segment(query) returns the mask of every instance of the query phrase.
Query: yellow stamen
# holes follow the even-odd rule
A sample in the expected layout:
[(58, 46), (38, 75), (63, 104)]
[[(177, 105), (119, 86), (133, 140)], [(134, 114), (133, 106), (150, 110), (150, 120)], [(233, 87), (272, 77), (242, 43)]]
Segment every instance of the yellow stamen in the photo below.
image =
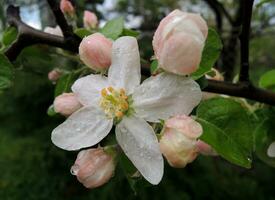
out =
[(117, 118), (122, 118), (124, 114), (122, 113), (124, 112), (119, 111), (118, 110), (115, 114)]
[(117, 90), (112, 87), (108, 87), (101, 90), (101, 95), (100, 106), (103, 110), (108, 118), (116, 118), (119, 120), (123, 117), (129, 108), (129, 105), (127, 100), (128, 98), (124, 89), (121, 89)]
[(101, 90), (101, 95), (102, 97), (106, 97), (108, 93), (106, 89), (107, 88), (105, 88)]

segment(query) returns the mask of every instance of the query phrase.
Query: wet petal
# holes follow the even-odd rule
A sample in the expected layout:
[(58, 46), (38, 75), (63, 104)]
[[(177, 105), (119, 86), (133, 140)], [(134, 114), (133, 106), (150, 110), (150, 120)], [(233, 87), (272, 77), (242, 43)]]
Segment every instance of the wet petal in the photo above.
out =
[(53, 130), (52, 135), (52, 142), (57, 146), (63, 149), (68, 150), (76, 150), (94, 145), (101, 141), (109, 132), (112, 128), (113, 122), (111, 119), (107, 119), (105, 115), (102, 111), (97, 108), (93, 107), (85, 107), (74, 113), (63, 123)]
[(141, 77), (140, 66), (140, 58), (137, 40), (133, 37), (126, 36), (118, 39), (113, 43), (112, 56), (112, 64), (109, 70), (108, 74), (108, 78), (110, 85), (111, 85), (118, 89), (123, 88), (126, 90), (127, 94), (131, 94), (135, 88), (140, 84)]
[(153, 122), (157, 122), (161, 119), (165, 120), (175, 115), (179, 114), (183, 114), (187, 115), (190, 114), (194, 107), (197, 106), (201, 99), (202, 95), (201, 90), (199, 86), (195, 81), (190, 78), (167, 73), (162, 73), (154, 77), (151, 77), (143, 82), (133, 93), (133, 105), (138, 117), (139, 116), (147, 121)]
[(270, 157), (274, 158), (275, 156), (275, 141), (271, 143), (267, 150), (267, 155)]
[(157, 184), (161, 181), (163, 174), (164, 167), (163, 163), (163, 159), (160, 151), (157, 138), (151, 126), (143, 120), (133, 116), (131, 117), (126, 117), (117, 125), (116, 130), (116, 137), (119, 144), (125, 153), (142, 175), (148, 181), (152, 184)]
[(100, 103), (99, 102), (101, 95), (101, 93), (100, 93), (102, 89), (108, 86), (108, 83), (107, 78), (101, 75), (89, 75), (79, 79), (73, 84), (72, 89), (72, 90), (76, 95), (78, 99), (81, 103), (82, 104), (87, 106), (88, 105), (96, 106)]

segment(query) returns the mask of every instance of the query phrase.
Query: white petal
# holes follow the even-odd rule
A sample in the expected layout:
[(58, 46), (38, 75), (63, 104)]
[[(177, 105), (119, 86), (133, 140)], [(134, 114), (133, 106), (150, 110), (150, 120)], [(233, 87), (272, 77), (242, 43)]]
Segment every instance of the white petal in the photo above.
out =
[(108, 78), (110, 85), (111, 85), (118, 89), (123, 88), (126, 90), (127, 94), (131, 94), (135, 88), (140, 84), (141, 77), (140, 66), (140, 58), (137, 40), (133, 37), (125, 36), (118, 39), (113, 43), (112, 52), (112, 64), (109, 70), (108, 74)]
[(157, 184), (161, 181), (163, 174), (164, 167), (163, 160), (159, 147), (157, 138), (153, 131), (152, 127), (143, 120), (139, 118), (133, 116), (131, 117), (126, 117), (117, 125), (116, 130), (116, 137), (119, 144), (125, 153), (142, 175), (148, 181), (152, 184)]
[(102, 111), (97, 108), (93, 107), (84, 107), (78, 111), (74, 113), (63, 123), (53, 130), (52, 135), (52, 142), (57, 146), (63, 149), (68, 150), (76, 150), (94, 145), (101, 141), (105, 136), (107, 136), (112, 127), (113, 123), (112, 120), (107, 119), (105, 115)]
[(275, 156), (275, 141), (273, 142), (272, 142), (268, 148), (267, 153), (268, 156), (274, 158)]
[(190, 114), (194, 107), (198, 105), (202, 97), (202, 93), (200, 88), (198, 84), (190, 78), (167, 73), (162, 73), (154, 77), (151, 77), (146, 80), (137, 88), (135, 90), (133, 94), (133, 105), (138, 117), (139, 116), (147, 121), (154, 122), (158, 122), (159, 118), (165, 120), (172, 116), (179, 114)]
[(79, 79), (73, 84), (72, 89), (72, 90), (76, 95), (78, 99), (81, 103), (82, 104), (88, 106), (86, 105), (90, 105), (97, 106), (98, 104), (100, 99), (101, 93), (100, 93), (103, 88), (108, 87), (108, 83), (107, 78), (101, 75), (89, 75)]

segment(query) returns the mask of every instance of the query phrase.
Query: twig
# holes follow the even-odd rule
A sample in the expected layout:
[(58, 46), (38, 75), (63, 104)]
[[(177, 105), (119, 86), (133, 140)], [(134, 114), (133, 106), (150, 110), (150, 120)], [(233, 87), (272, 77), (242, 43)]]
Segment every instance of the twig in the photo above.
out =
[(204, 91), (216, 93), (220, 94), (224, 94), (237, 97), (240, 97), (260, 102), (272, 105), (275, 105), (275, 93), (270, 91), (259, 88), (254, 86), (250, 84), (244, 83), (233, 84), (233, 83), (217, 81), (212, 80), (208, 80), (208, 85), (204, 90)]
[(73, 34), (73, 30), (72, 26), (68, 25), (68, 24), (61, 10), (60, 9), (59, 5), (56, 0), (47, 0), (48, 3), (55, 17), (56, 21), (56, 22), (60, 27), (62, 31), (65, 38), (71, 37), (75, 34)]
[(241, 58), (240, 77), (240, 82), (249, 82), (249, 48), (250, 32), (251, 22), (252, 12), (254, 0), (241, 0), (241, 4), (242, 22), (242, 30), (240, 36), (241, 54)]
[(70, 36), (66, 38), (46, 33), (42, 31), (37, 30), (29, 26), (23, 22), (21, 21), (19, 13), (19, 8), (11, 5), (7, 8), (7, 15), (8, 23), (13, 26), (15, 26), (18, 30), (18, 37), (16, 41), (6, 50), (5, 54), (9, 59), (10, 61), (14, 61), (20, 53), (24, 48), (35, 44), (45, 44), (56, 47), (59, 47), (66, 50), (76, 53), (78, 52), (78, 47), (80, 42), (80, 38), (73, 34), (70, 34)]

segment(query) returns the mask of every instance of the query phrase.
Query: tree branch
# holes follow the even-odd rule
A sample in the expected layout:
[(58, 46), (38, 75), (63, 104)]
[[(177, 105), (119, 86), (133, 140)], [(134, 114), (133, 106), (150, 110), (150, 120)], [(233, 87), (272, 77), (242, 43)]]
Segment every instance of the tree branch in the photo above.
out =
[(55, 17), (56, 21), (56, 22), (60, 27), (62, 31), (65, 38), (71, 37), (75, 34), (73, 34), (73, 30), (72, 26), (68, 25), (68, 24), (65, 17), (64, 16), (57, 1), (55, 0), (47, 0), (48, 3)]
[(19, 13), (19, 8), (11, 5), (7, 8), (7, 16), (8, 22), (11, 26), (15, 26), (18, 30), (18, 37), (16, 41), (6, 50), (5, 54), (9, 59), (10, 61), (14, 61), (20, 53), (24, 48), (35, 44), (46, 44), (52, 46), (59, 47), (66, 50), (76, 53), (78, 52), (78, 47), (81, 40), (80, 38), (72, 33), (71, 35), (66, 38), (46, 33), (42, 31), (37, 30), (29, 26), (23, 22), (21, 21)]
[(249, 48), (250, 32), (251, 22), (252, 12), (254, 0), (241, 0), (241, 4), (242, 22), (242, 30), (240, 35), (241, 55), (241, 62), (240, 75), (240, 79), (238, 79), (242, 82), (249, 82)]
[(221, 94), (225, 94), (231, 96), (240, 97), (260, 102), (272, 105), (275, 105), (275, 93), (270, 91), (259, 88), (252, 85), (248, 83), (241, 83), (235, 84), (227, 82), (216, 81), (212, 80), (208, 80), (208, 85), (204, 90), (204, 91), (216, 93)]

